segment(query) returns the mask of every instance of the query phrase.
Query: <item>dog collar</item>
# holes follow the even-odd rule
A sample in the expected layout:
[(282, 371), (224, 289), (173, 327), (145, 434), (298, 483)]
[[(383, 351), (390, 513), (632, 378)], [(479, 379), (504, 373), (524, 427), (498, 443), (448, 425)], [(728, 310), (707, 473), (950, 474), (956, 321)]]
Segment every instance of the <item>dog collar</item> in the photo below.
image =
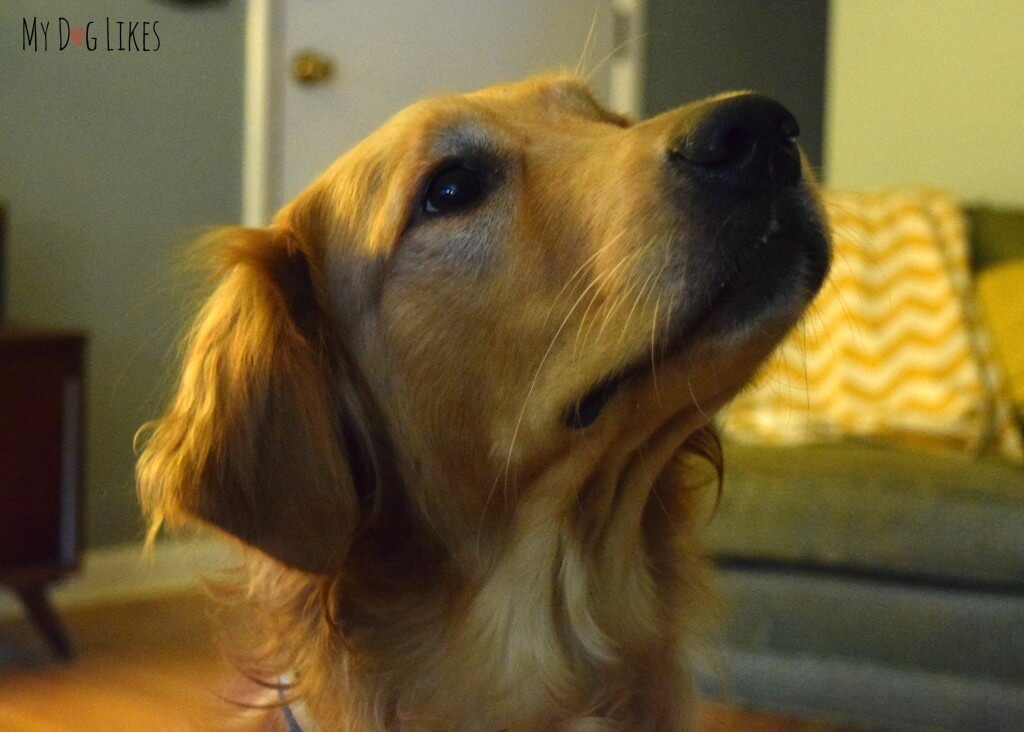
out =
[(303, 731), (290, 706), (285, 704), (281, 709), (285, 721), (287, 732), (303, 732)]
[[(287, 702), (284, 690), (285, 686), (284, 683), (279, 683), (277, 691), (279, 699), (285, 703), (280, 708), (282, 714), (285, 722), (287, 732), (304, 732), (302, 727), (291, 704)], [(302, 702), (296, 702), (298, 705)]]

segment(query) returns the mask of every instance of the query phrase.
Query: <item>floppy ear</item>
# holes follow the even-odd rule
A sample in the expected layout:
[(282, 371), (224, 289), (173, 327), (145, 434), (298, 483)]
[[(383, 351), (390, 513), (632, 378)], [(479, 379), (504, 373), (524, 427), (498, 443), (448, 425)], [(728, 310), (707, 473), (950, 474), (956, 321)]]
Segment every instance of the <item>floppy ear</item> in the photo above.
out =
[(191, 517), (213, 525), (293, 567), (317, 573), (338, 565), (344, 558), (358, 522), (357, 481), (372, 481), (372, 449), (367, 422), (352, 384), (351, 366), (344, 361), (324, 303), (325, 293), (310, 254), (289, 230), (232, 228), (219, 231), (210, 237), (221, 258), (218, 286), (197, 317), (189, 339), (180, 383), (168, 413), (150, 426), (152, 431), (140, 456), (136, 471), (140, 497), (152, 521), (151, 536), (165, 519), (174, 522)]

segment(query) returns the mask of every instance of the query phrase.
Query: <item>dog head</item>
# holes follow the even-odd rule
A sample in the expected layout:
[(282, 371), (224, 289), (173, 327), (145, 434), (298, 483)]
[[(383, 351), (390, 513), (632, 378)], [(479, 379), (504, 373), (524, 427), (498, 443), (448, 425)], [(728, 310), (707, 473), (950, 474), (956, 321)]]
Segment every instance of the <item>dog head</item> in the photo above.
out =
[(509, 500), (531, 490), (560, 491), (569, 504), (594, 466), (656, 442), (671, 454), (741, 386), (796, 320), (825, 277), (830, 252), (811, 176), (796, 144), (797, 124), (780, 104), (753, 94), (725, 94), (636, 123), (603, 109), (575, 78), (543, 78), (415, 103), (342, 157), (263, 229), (228, 229), (213, 236), (220, 253), (220, 282), (195, 321), (177, 394), (167, 414), (156, 422), (138, 466), (140, 491), (157, 518), (199, 517), (294, 567), (320, 572), (343, 564), (353, 542), (386, 514), (398, 510), (453, 545), (490, 515), (507, 520)]

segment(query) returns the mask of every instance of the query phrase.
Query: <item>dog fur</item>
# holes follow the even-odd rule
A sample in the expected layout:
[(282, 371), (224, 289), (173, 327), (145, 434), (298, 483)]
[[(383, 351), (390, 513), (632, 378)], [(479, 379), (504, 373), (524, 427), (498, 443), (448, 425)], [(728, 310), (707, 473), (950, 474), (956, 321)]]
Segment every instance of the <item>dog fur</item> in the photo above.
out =
[[(666, 152), (714, 100), (679, 108), (639, 123), (607, 112), (575, 78), (544, 77), (416, 103), (336, 161), (264, 229), (228, 228), (209, 236), (217, 282), (190, 331), (179, 386), (166, 414), (150, 425), (137, 470), (140, 495), (153, 525), (198, 521), (236, 537), (247, 549), (236, 593), (257, 644), (249, 646), (249, 672), (272, 682), (286, 673), (318, 730), (677, 730), (689, 727), (694, 709), (687, 670), (687, 637), (705, 599), (699, 533), (701, 492), (692, 456), (722, 465), (709, 417), (744, 384), (796, 320), (820, 284), (828, 254), (816, 194), (805, 162), (802, 184), (754, 205), (740, 194), (705, 198), (698, 183), (666, 172)], [(470, 159), (486, 183), (481, 201), (446, 216), (424, 210), (424, 190), (440, 165)], [(768, 283), (745, 272), (758, 267), (757, 241), (775, 246), (790, 235), (794, 254)], [(591, 424), (573, 426), (565, 416), (612, 376), (616, 386)]]

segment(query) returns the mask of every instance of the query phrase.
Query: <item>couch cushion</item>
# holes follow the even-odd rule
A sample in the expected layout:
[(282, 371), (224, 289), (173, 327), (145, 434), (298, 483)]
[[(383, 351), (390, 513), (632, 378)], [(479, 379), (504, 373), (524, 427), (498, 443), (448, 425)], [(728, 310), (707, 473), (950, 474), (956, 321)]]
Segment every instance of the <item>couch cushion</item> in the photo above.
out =
[(1020, 338), (1024, 330), (1024, 300), (1019, 296), (1024, 290), (1024, 259), (1006, 261), (990, 267), (979, 274), (976, 280), (977, 290), (996, 351), (1001, 359), (1019, 420), (1024, 415), (1024, 338)]
[(1004, 209), (979, 206), (967, 209), (972, 247), (972, 265), (975, 271), (982, 271), (992, 266), (1005, 261), (1024, 258), (1024, 210), (1016, 209)]
[(919, 453), (856, 443), (789, 448), (725, 444), (725, 476), (721, 504), (707, 530), (710, 551), (715, 557), (860, 570), (955, 583), (982, 583), (1024, 588), (1024, 469), (998, 460), (976, 460), (948, 454)]

